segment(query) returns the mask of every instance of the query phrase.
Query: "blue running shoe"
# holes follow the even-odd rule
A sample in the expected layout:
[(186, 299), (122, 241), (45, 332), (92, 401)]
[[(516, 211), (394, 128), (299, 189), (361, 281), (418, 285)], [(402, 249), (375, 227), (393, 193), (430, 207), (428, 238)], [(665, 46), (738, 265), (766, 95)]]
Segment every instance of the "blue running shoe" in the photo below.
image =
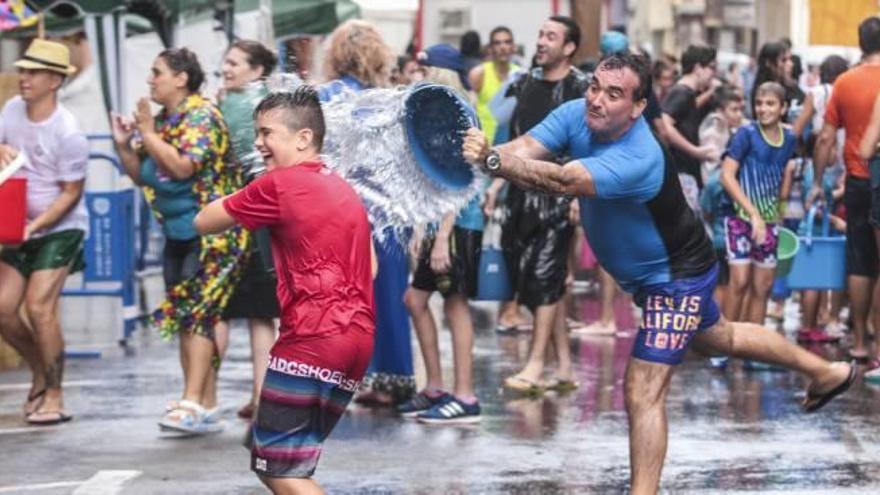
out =
[(410, 418), (415, 417), (419, 414), (430, 409), (437, 404), (442, 403), (450, 394), (444, 393), (432, 398), (423, 392), (420, 392), (411, 399), (397, 406), (397, 413), (404, 417)]
[(448, 395), (445, 401), (435, 405), (430, 409), (422, 413), (417, 415), (417, 419), (420, 423), (435, 424), (462, 424), (475, 423), (481, 421), (481, 415), (479, 403), (467, 404), (457, 399), (453, 395)]

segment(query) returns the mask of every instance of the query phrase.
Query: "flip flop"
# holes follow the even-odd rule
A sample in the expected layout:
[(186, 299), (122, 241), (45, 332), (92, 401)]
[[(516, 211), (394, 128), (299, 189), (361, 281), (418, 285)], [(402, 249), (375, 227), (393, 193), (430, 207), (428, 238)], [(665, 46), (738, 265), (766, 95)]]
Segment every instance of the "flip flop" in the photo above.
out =
[(853, 360), (850, 364), (850, 372), (846, 379), (841, 383), (829, 391), (822, 394), (816, 394), (808, 390), (802, 406), (803, 411), (808, 413), (817, 411), (837, 396), (848, 390), (854, 381), (857, 375), (857, 363)]
[(27, 398), (26, 403), (24, 407), (24, 415), (25, 419), (30, 415), (37, 411), (42, 404), (43, 400), (45, 394), (47, 389), (42, 389), (42, 390), (29, 394)]
[(556, 377), (554, 377), (544, 383), (544, 388), (548, 390), (552, 390), (560, 393), (564, 393), (571, 392), (579, 388), (580, 384), (576, 381), (567, 379), (563, 379)]
[(859, 363), (864, 363), (868, 362), (869, 358), (867, 351), (861, 352), (855, 353), (857, 352), (850, 351), (848, 354), (851, 359)]
[(589, 325), (581, 321), (571, 318), (566, 318), (566, 326), (568, 330), (573, 331), (577, 331), (581, 329), (585, 328)]
[(28, 424), (36, 426), (46, 426), (55, 425), (73, 420), (73, 416), (67, 414), (60, 410), (56, 410), (54, 411), (36, 411), (27, 416), (26, 420)]
[(495, 328), (495, 332), (499, 334), (511, 334), (516, 333), (518, 329), (517, 325), (506, 325), (498, 324)]
[(541, 384), (521, 377), (516, 375), (514, 375), (505, 379), (503, 384), (504, 388), (517, 392), (529, 395), (537, 395), (543, 393), (544, 388)]

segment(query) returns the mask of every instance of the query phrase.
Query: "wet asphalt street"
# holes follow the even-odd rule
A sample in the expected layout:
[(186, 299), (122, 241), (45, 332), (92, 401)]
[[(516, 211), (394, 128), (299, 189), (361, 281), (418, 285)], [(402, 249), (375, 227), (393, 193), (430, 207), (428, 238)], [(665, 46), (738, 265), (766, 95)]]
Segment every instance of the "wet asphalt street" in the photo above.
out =
[[(517, 371), (526, 358), (529, 335), (497, 336), (491, 329), (492, 304), (475, 307), (478, 327), (475, 354), (475, 379), (483, 410), (483, 423), (470, 427), (427, 426), (399, 419), (388, 411), (351, 406), (327, 443), (315, 478), (332, 494), (625, 493), (628, 475), (628, 447), (622, 389), (622, 380), (632, 336), (571, 339), (581, 387), (568, 395), (550, 394), (534, 399), (513, 396), (499, 388), (505, 376)], [(234, 413), (249, 398), (250, 366), (246, 329), (234, 326), (229, 354), (221, 372), (220, 398), (227, 428), (221, 434), (186, 439), (160, 434), (156, 424), (167, 400), (178, 397), (181, 387), (176, 344), (161, 341), (155, 333), (139, 331), (131, 341), (128, 355), (116, 346), (118, 309), (107, 299), (64, 300), (63, 321), (72, 350), (101, 351), (100, 359), (69, 359), (65, 380), (67, 409), (76, 419), (58, 427), (26, 427), (20, 413), (30, 375), (23, 370), (0, 371), (0, 493), (88, 493), (165, 494), (266, 493), (248, 468), (249, 453), (240, 445), (247, 426)], [(880, 493), (880, 387), (857, 382), (851, 391), (815, 415), (803, 415), (798, 408), (804, 382), (792, 373), (745, 372), (736, 361), (724, 371), (711, 370), (706, 359), (692, 354), (675, 375), (669, 397), (670, 443), (662, 484), (664, 493)], [(619, 300), (616, 309), (622, 329), (631, 333), (636, 325), (627, 301)], [(588, 320), (597, 318), (596, 300), (580, 297), (578, 312)], [(445, 370), (451, 376), (450, 346), (447, 331), (443, 337)], [(835, 357), (835, 346), (816, 350)], [(790, 317), (785, 326), (791, 331), (797, 322)]]

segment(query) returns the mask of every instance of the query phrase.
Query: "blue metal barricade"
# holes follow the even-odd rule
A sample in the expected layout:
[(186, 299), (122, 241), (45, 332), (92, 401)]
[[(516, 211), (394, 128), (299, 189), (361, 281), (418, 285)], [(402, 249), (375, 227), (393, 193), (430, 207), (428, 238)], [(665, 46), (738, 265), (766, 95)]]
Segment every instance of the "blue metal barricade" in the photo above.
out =
[[(139, 314), (135, 289), (136, 279), (135, 216), (136, 192), (133, 188), (124, 190), (105, 192), (85, 192), (85, 200), (89, 215), (89, 234), (85, 242), (84, 251), (86, 265), (80, 288), (66, 288), (61, 295), (71, 297), (94, 297), (99, 296), (116, 297), (121, 299), (123, 320), (120, 344), (124, 345), (135, 330)], [(89, 159), (108, 161), (121, 171), (121, 164), (116, 156), (97, 152), (92, 152)], [(68, 353), (75, 357), (100, 357), (100, 352), (92, 351)]]

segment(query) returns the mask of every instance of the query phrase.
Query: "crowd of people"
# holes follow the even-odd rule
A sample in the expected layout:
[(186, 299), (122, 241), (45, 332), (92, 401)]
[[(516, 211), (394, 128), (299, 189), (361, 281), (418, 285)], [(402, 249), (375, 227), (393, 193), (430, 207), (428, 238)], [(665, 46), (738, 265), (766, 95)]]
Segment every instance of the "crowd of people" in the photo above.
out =
[[(582, 33), (572, 18), (554, 15), (537, 26), (535, 56), (528, 62), (516, 57), (514, 33), (503, 25), (492, 30), (484, 48), (476, 31), (463, 36), (460, 48), (439, 44), (395, 58), (375, 27), (362, 21), (346, 21), (328, 37), (322, 80), (272, 94), (264, 82), (277, 66), (275, 53), (258, 42), (240, 39), (229, 46), (222, 63), (222, 91), (211, 97), (202, 93), (206, 74), (195, 54), (186, 48), (170, 48), (156, 56), (147, 79), (150, 89), (131, 116), (111, 115), (113, 142), (126, 174), (142, 189), (166, 239), (161, 261), (166, 298), (144, 322), (178, 341), (184, 390), (157, 413), (162, 430), (206, 435), (223, 429), (216, 391), (232, 319), (247, 319), (253, 362), (253, 388), (237, 415), (251, 421), (252, 470), (276, 493), (320, 491), (311, 479), (325, 440), (350, 401), (395, 409), (402, 417), (433, 424), (475, 423), (482, 417), (473, 377), (474, 328), (469, 303), (478, 297), (481, 248), (489, 225), (497, 225), (512, 290), (499, 309), (495, 329), (499, 334), (532, 333), (526, 364), (501, 384), (512, 393), (529, 395), (578, 389), (568, 340), (575, 336), (617, 335), (612, 304), (620, 287), (641, 315), (625, 383), (634, 494), (657, 490), (666, 449), (665, 399), (671, 375), (692, 342), (701, 351), (744, 358), (749, 369), (789, 368), (810, 378), (803, 409), (813, 412), (850, 387), (857, 365), (828, 362), (763, 325), (792, 299), (802, 312), (798, 343), (833, 343), (852, 332), (851, 358), (865, 364), (867, 380), (880, 380), (880, 354), (868, 344), (880, 322), (880, 292), (875, 288), (880, 240), (880, 76), (880, 18), (869, 18), (858, 27), (863, 59), (852, 69), (842, 57), (830, 56), (818, 67), (818, 79), (800, 76), (787, 40), (762, 45), (754, 70), (733, 65), (719, 72), (714, 48), (690, 45), (677, 60), (666, 55), (653, 63), (620, 32), (604, 33), (599, 62), (575, 66)], [(28, 178), (28, 224), (23, 242), (0, 251), (0, 331), (34, 372), (22, 415), (33, 426), (70, 421), (62, 396), (64, 353), (58, 301), (66, 276), (80, 269), (88, 221), (82, 198), (89, 147), (73, 115), (57, 102), (57, 92), (74, 70), (65, 45), (36, 39), (18, 63), (21, 92), (0, 113), (0, 168), (22, 153), (28, 157), (21, 173)], [(410, 240), (373, 231), (355, 190), (320, 161), (325, 125), (321, 104), (354, 92), (424, 81), (446, 85), (475, 106), (481, 129), (469, 129), (461, 154), (488, 177), (469, 204), (432, 225), (412, 225)], [(813, 204), (847, 240), (847, 291), (789, 290), (776, 274), (779, 228), (801, 231)], [(597, 263), (602, 315), (587, 325), (572, 315), (571, 300), (577, 266), (584, 258)], [(453, 383), (443, 383), (437, 322), (428, 301), (439, 292), (453, 342)], [(412, 334), (425, 364), (426, 382), (415, 383)], [(712, 366), (726, 367), (727, 359), (713, 356)]]

